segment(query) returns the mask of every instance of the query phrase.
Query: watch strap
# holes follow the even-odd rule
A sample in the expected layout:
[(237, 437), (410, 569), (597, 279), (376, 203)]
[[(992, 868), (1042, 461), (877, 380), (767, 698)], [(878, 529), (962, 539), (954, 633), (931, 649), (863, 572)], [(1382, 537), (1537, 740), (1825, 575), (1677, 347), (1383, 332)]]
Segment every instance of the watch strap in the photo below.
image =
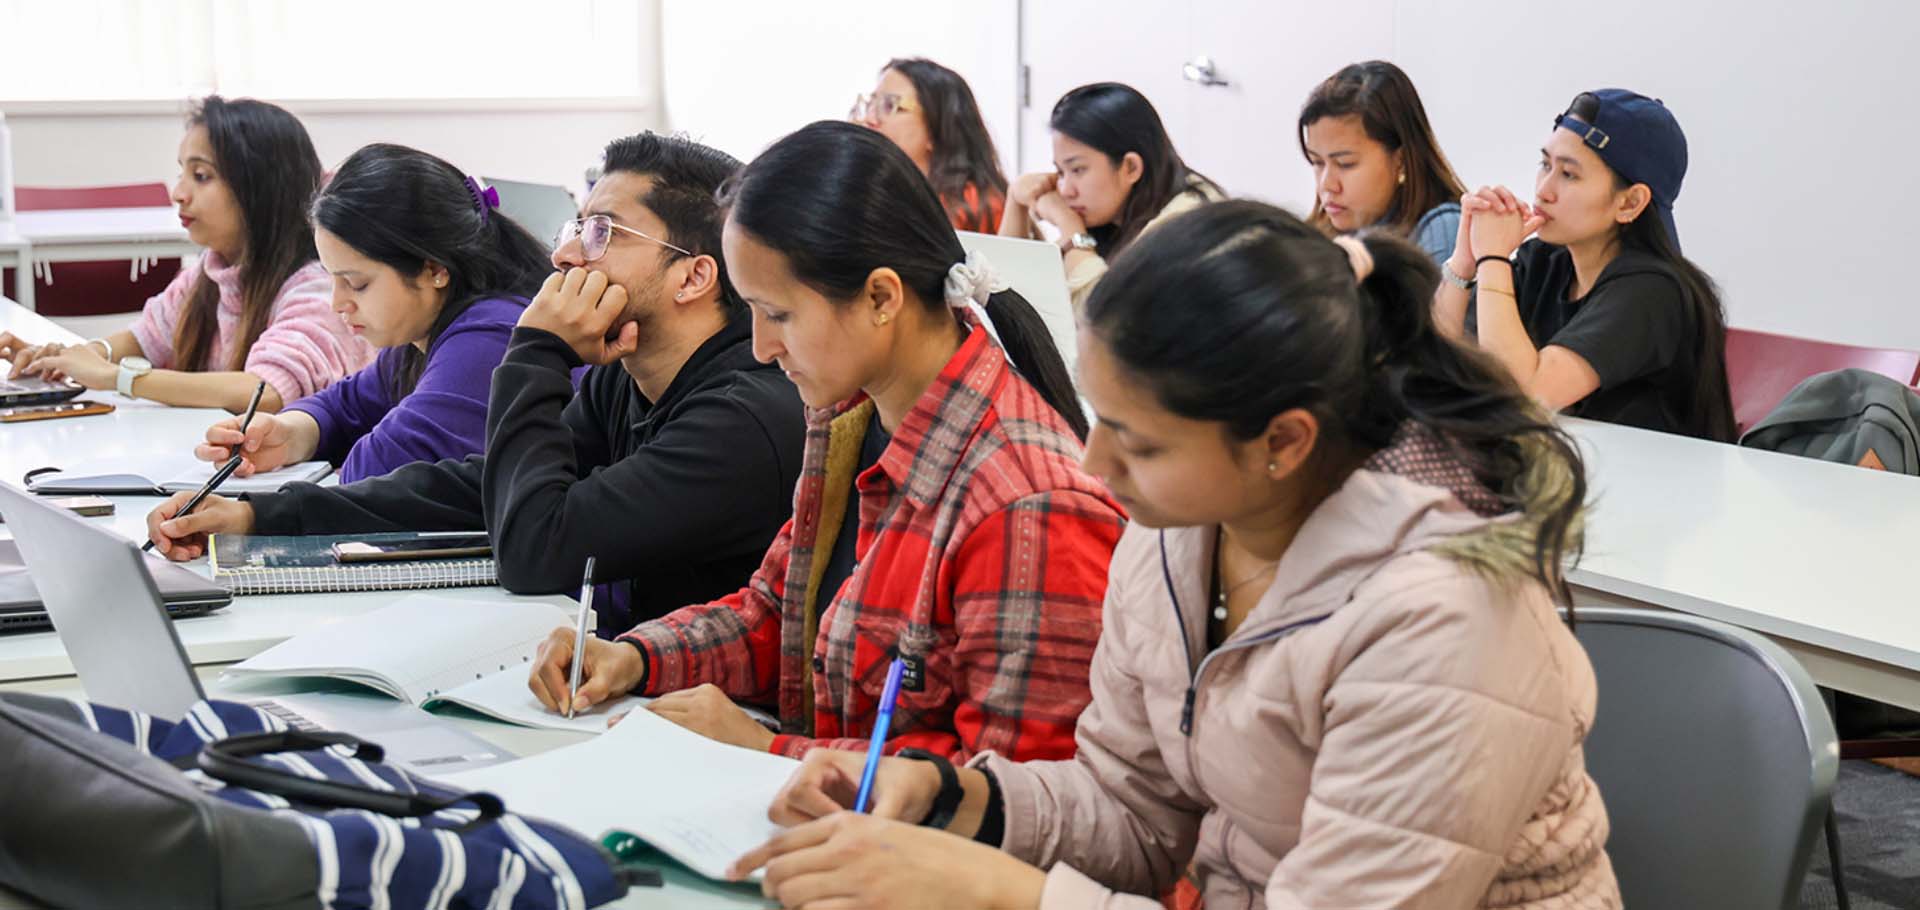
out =
[(952, 764), (943, 756), (918, 748), (905, 748), (896, 753), (898, 757), (929, 762), (933, 764), (940, 778), (940, 789), (926, 816), (918, 822), (920, 826), (941, 829), (946, 828), (954, 819), (964, 794), (958, 775)]

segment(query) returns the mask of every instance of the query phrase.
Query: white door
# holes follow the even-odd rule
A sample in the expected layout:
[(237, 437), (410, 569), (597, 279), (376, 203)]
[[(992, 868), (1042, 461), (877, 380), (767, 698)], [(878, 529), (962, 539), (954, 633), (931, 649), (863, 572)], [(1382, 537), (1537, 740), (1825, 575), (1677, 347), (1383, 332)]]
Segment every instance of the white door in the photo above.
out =
[(1304, 214), (1314, 201), (1311, 174), (1299, 151), (1294, 122), (1310, 89), (1349, 62), (1391, 56), (1394, 0), (1355, 0), (1337, 5), (1311, 4), (1297, 0), (1102, 0), (1027, 0), (1022, 4), (1023, 58), (1028, 74), (1028, 105), (1023, 116), (1020, 161), (1023, 172), (1051, 168), (1047, 119), (1054, 101), (1069, 88), (1092, 81), (1120, 81), (1135, 86), (1154, 103), (1187, 164), (1221, 184), (1232, 195), (1267, 199)]

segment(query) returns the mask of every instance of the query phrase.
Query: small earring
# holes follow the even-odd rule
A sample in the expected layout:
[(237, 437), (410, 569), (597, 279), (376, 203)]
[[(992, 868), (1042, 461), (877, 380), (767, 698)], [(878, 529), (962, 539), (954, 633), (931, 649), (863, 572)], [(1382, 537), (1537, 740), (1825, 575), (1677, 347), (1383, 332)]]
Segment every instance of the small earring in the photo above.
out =
[(444, 277), (436, 277), (435, 282), (435, 287), (444, 287), (446, 280)]
[(884, 312), (876, 314), (875, 321), (875, 325), (886, 325), (890, 320), (890, 314)]
[(1269, 462), (1267, 467), (1270, 472), (1277, 472), (1279, 468), (1278, 462)]
[(675, 296), (675, 300), (680, 300), (684, 298), (684, 292), (678, 292)]
[(1398, 174), (1397, 183), (1403, 185), (1404, 185), (1406, 181), (1406, 176), (1404, 171), (1402, 171)]

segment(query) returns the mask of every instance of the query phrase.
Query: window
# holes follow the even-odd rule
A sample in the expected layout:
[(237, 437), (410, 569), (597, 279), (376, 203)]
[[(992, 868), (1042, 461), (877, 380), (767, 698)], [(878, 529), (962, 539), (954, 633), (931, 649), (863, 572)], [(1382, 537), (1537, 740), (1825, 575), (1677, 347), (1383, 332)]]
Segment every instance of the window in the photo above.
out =
[(6, 53), (0, 53), (0, 100), (32, 102), (174, 100), (215, 92), (285, 101), (439, 99), (480, 100), (545, 99), (640, 102), (652, 97), (657, 48), (654, 0), (326, 0), (0, 0), (0, 35), (7, 36)]

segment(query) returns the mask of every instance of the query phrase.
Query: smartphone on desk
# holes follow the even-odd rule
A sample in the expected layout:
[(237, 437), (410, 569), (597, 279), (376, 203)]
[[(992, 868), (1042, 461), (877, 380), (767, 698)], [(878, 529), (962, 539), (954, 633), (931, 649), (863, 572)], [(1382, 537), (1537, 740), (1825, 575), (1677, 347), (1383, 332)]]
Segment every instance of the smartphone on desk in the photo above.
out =
[(332, 546), (334, 558), (341, 563), (429, 560), (488, 556), (491, 552), (490, 541), (484, 532), (452, 532), (444, 534), (423, 534), (409, 539), (396, 541), (341, 541)]
[(114, 405), (102, 402), (84, 401), (71, 401), (54, 404), (28, 405), (0, 408), (0, 422), (16, 422), (107, 414), (115, 409)]

